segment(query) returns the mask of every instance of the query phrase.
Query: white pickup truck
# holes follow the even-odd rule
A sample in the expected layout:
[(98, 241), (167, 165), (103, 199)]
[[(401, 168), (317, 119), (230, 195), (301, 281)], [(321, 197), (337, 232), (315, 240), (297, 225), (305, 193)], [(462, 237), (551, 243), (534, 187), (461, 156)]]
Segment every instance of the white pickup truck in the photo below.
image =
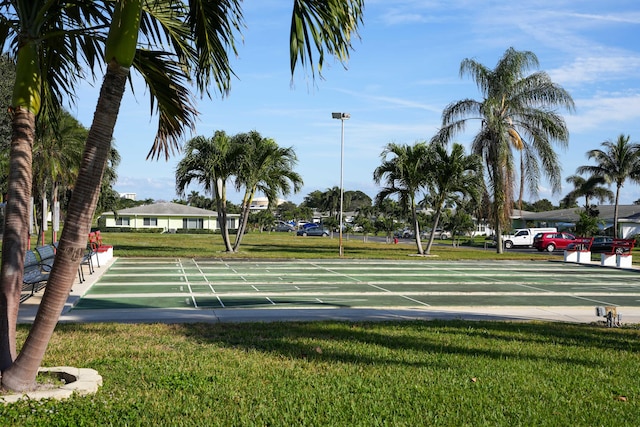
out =
[(516, 229), (514, 235), (504, 235), (502, 239), (504, 247), (507, 249), (517, 246), (522, 247), (532, 247), (534, 238), (538, 233), (549, 232), (557, 232), (557, 230), (554, 226), (550, 228), (532, 228)]

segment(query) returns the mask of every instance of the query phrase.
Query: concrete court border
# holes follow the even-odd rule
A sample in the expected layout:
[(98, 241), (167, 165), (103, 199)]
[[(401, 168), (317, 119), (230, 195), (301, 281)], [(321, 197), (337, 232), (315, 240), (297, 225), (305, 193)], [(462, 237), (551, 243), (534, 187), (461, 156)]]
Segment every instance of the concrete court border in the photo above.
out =
[[(351, 321), (431, 320), (435, 319), (452, 320), (532, 321), (542, 321), (580, 323), (591, 323), (604, 321), (595, 315), (595, 304), (586, 306), (462, 306), (411, 308), (222, 308), (196, 310), (189, 308), (148, 308), (126, 309), (105, 309), (70, 311), (87, 291), (109, 268), (117, 258), (113, 258), (107, 263), (96, 268), (95, 274), (85, 276), (87, 281), (81, 284), (76, 280), (71, 293), (60, 318), (60, 323), (80, 323), (103, 322), (134, 323), (194, 323), (297, 321), (322, 321), (326, 320)], [(37, 294), (21, 305), (19, 316), (19, 323), (33, 323), (41, 295)], [(623, 324), (640, 324), (640, 307), (624, 307), (621, 311)], [(593, 264), (584, 268), (609, 268)], [(567, 263), (573, 266), (577, 264)]]

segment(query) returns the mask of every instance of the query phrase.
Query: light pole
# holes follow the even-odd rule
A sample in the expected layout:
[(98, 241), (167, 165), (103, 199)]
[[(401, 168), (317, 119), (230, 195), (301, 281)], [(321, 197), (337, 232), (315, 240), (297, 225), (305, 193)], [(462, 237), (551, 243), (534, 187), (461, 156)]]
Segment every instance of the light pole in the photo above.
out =
[(340, 201), (339, 234), (339, 256), (342, 257), (343, 255), (343, 245), (342, 241), (343, 231), (343, 202), (344, 190), (343, 183), (344, 161), (344, 121), (350, 119), (350, 113), (332, 112), (332, 118), (341, 120), (341, 143), (340, 178)]

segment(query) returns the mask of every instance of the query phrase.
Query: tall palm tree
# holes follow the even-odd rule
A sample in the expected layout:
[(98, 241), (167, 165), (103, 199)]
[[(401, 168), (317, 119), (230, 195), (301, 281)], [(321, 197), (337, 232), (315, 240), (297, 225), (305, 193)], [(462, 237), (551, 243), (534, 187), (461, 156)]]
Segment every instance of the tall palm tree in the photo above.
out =
[(339, 186), (335, 186), (331, 188), (327, 188), (327, 190), (322, 193), (321, 205), (318, 207), (321, 211), (329, 213), (329, 217), (333, 218), (338, 219), (340, 203), (340, 198), (341, 190)]
[(573, 111), (574, 104), (570, 94), (553, 82), (546, 73), (538, 71), (527, 75), (530, 69), (539, 65), (534, 53), (527, 51), (519, 51), (509, 48), (492, 70), (472, 59), (463, 60), (460, 67), (460, 75), (470, 75), (477, 85), (483, 96), (482, 100), (466, 99), (452, 103), (443, 110), (442, 128), (433, 139), (439, 142), (447, 142), (464, 130), (469, 120), (477, 120), (481, 126), (472, 143), (472, 152), (481, 155), (486, 166), (487, 180), (493, 199), (493, 220), (498, 240), (497, 251), (502, 254), (501, 234), (504, 227), (508, 224), (513, 204), (515, 174), (513, 149), (520, 151), (523, 159), (523, 172), (532, 194), (536, 195), (541, 174), (547, 177), (554, 192), (560, 191), (561, 185), (560, 168), (552, 144), (556, 143), (563, 147), (567, 146), (569, 134), (564, 120), (557, 112), (558, 106)]
[(428, 145), (424, 142), (418, 142), (411, 146), (404, 144), (389, 143), (381, 154), (382, 164), (374, 170), (373, 179), (377, 185), (384, 181), (384, 186), (376, 196), (377, 205), (390, 196), (397, 195), (400, 205), (404, 206), (411, 214), (414, 234), (418, 252), (420, 256), (424, 254), (420, 236), (420, 229), (418, 219), (416, 198), (419, 191), (427, 185), (429, 176), (429, 168), (432, 153)]
[(216, 131), (211, 139), (199, 136), (189, 140), (185, 146), (185, 156), (178, 164), (176, 170), (176, 192), (182, 196), (187, 186), (194, 181), (202, 185), (205, 191), (211, 194), (216, 204), (218, 216), (218, 222), (225, 247), (227, 252), (232, 252), (233, 248), (231, 244), (227, 222), (227, 186), (228, 182), (237, 169), (237, 158), (239, 154), (238, 150), (234, 148), (231, 138), (223, 131)]
[(614, 216), (614, 236), (618, 236), (618, 212), (620, 192), (625, 182), (629, 178), (636, 182), (640, 182), (640, 144), (630, 142), (630, 136), (622, 134), (614, 141), (609, 140), (601, 143), (602, 149), (594, 149), (587, 152), (588, 159), (593, 159), (597, 165), (588, 165), (577, 167), (577, 174), (589, 174), (596, 177), (602, 177), (609, 184), (614, 183), (616, 187), (615, 195)]
[[(185, 83), (192, 80), (200, 93), (208, 93), (212, 80), (223, 94), (228, 92), (231, 73), (226, 50), (235, 50), (235, 33), (242, 25), (242, 13), (239, 0), (193, 0), (188, 2), (120, 0), (115, 3), (115, 9), (105, 48), (106, 72), (88, 138), (81, 168), (67, 214), (67, 225), (63, 231), (57, 256), (58, 260), (50, 274), (49, 282), (32, 328), (19, 355), (2, 376), (2, 385), (14, 390), (25, 389), (34, 383), (39, 365), (70, 290), (91, 223), (98, 197), (101, 179), (107, 158), (120, 104), (131, 66), (140, 71), (153, 97), (152, 104), (159, 112), (158, 135), (148, 156), (156, 157), (163, 153), (167, 156), (175, 149), (185, 130), (193, 126), (196, 111)], [(318, 66), (321, 71), (325, 51), (342, 61), (348, 60), (352, 37), (362, 20), (363, 0), (294, 0), (290, 45), (291, 67), (293, 72), (297, 63), (314, 65), (313, 54), (315, 48), (319, 56)], [(136, 50), (139, 29), (145, 33), (145, 44), (160, 46), (158, 50)], [(102, 2), (82, 2), (92, 4)]]
[(597, 176), (593, 176), (586, 178), (580, 175), (575, 174), (566, 178), (565, 181), (574, 185), (574, 189), (567, 194), (563, 199), (563, 203), (566, 205), (573, 205), (578, 197), (584, 197), (585, 203), (585, 209), (589, 210), (591, 204), (590, 203), (592, 198), (601, 202), (607, 201), (612, 202), (614, 201), (614, 193), (610, 190), (602, 185), (606, 183), (605, 177)]
[(462, 198), (469, 196), (475, 200), (479, 199), (483, 189), (482, 170), (482, 160), (477, 154), (466, 155), (462, 144), (454, 143), (449, 154), (445, 146), (438, 144), (432, 144), (429, 169), (430, 175), (426, 185), (432, 198), (432, 204), (435, 209), (433, 216), (433, 225), (425, 254), (429, 254), (433, 243), (436, 229), (445, 203), (457, 197)]
[[(100, 194), (94, 214), (94, 215), (109, 211), (114, 212), (122, 208), (118, 203), (121, 201), (120, 194), (113, 189), (113, 187), (117, 181), (117, 169), (121, 159), (120, 155), (116, 148), (112, 146), (108, 155), (107, 164), (104, 171), (101, 186)], [(148, 202), (144, 204), (149, 204)]]
[[(51, 124), (49, 116), (38, 116), (36, 128), (36, 138), (33, 150), (33, 187), (37, 192), (40, 200), (36, 199), (36, 207), (43, 200), (47, 200), (47, 194), (50, 189), (51, 197), (51, 208), (55, 206), (58, 201), (59, 187), (65, 188), (72, 185), (77, 176), (88, 131), (73, 117), (66, 110), (58, 110), (54, 117), (57, 121)], [(54, 241), (57, 240), (54, 230)]]
[(234, 253), (238, 250), (248, 222), (251, 204), (257, 191), (261, 192), (267, 197), (270, 206), (276, 206), (279, 194), (286, 196), (292, 191), (296, 192), (300, 190), (303, 182), (302, 177), (293, 169), (298, 160), (292, 147), (286, 148), (279, 147), (273, 139), (263, 137), (256, 131), (234, 135), (235, 144), (239, 147), (240, 154), (236, 176), (236, 187), (239, 191), (244, 187), (244, 195), (242, 201), (240, 223), (233, 248)]
[[(11, 117), (7, 109), (0, 110), (0, 153), (3, 155), (0, 155), (0, 202), (3, 202), (3, 196), (6, 192), (6, 185), (8, 174), (8, 165), (9, 149), (11, 141)], [(5, 106), (10, 105), (12, 97), (13, 88), (15, 81), (15, 64), (8, 54), (2, 54), (0, 57), (0, 104)]]
[(78, 79), (84, 77), (82, 64), (93, 64), (100, 51), (96, 40), (100, 39), (99, 29), (107, 22), (105, 6), (102, 2), (57, 2), (45, 0), (8, 0), (0, 2), (0, 42), (3, 52), (16, 61), (16, 75), (10, 107), (12, 127), (12, 138), (9, 154), (9, 172), (6, 191), (8, 198), (5, 214), (5, 230), (2, 243), (2, 266), (0, 272), (0, 369), (4, 385), (4, 372), (13, 362), (16, 356), (15, 331), (22, 283), (24, 258), (28, 240), (30, 199), (32, 192), (32, 152), (35, 136), (36, 115), (42, 114), (54, 114), (59, 109), (63, 96), (72, 95)]

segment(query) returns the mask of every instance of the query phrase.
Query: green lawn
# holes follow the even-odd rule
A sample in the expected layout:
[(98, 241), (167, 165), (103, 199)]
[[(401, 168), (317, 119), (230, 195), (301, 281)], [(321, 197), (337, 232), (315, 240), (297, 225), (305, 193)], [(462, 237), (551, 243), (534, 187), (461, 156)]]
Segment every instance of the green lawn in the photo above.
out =
[[(351, 323), (331, 322), (297, 323), (148, 325), (90, 324), (59, 326), (48, 349), (45, 366), (66, 365), (96, 368), (103, 377), (104, 385), (96, 395), (63, 401), (27, 402), (0, 407), (0, 424), (51, 426), (91, 425), (278, 426), (305, 425), (323, 426), (514, 425), (558, 426), (637, 425), (640, 408), (640, 384), (637, 379), (640, 344), (640, 332), (636, 329), (605, 329), (600, 326), (533, 323), (436, 321), (429, 322)], [(27, 328), (21, 327), (22, 338)]]
[[(0, 407), (0, 426), (158, 425), (201, 426), (289, 426), (293, 425), (326, 426), (419, 425), (472, 426), (523, 425), (550, 426), (637, 425), (640, 408), (640, 383), (636, 377), (640, 360), (640, 330), (635, 326), (609, 330), (601, 325), (507, 322), (427, 321), (346, 323), (330, 321), (324, 322), (153, 325), (101, 324), (58, 325), (42, 365), (48, 366), (64, 365), (97, 369), (105, 383), (96, 395), (62, 401), (27, 401)], [(235, 257), (244, 258), (337, 258), (337, 239), (299, 238), (285, 234), (248, 234), (239, 254), (223, 254), (219, 236), (123, 234), (104, 234), (104, 242), (115, 245), (115, 256)], [(345, 257), (403, 259), (415, 253), (415, 246), (345, 241)], [(442, 260), (497, 258), (492, 250), (438, 246), (433, 251)], [(504, 259), (544, 259), (550, 255), (507, 253)], [(28, 326), (19, 326), (19, 343), (25, 339)]]
[[(257, 258), (338, 258), (339, 248), (339, 241), (337, 233), (332, 237), (299, 237), (292, 233), (256, 233), (245, 234), (238, 253), (232, 254), (225, 253), (220, 235), (198, 235), (131, 233), (102, 233), (104, 243), (114, 245), (114, 256), (161, 256), (194, 257)], [(343, 236), (344, 258), (353, 258), (404, 259), (417, 253), (415, 241), (404, 239), (400, 244), (373, 242), (362, 243), (362, 236)], [(459, 259), (493, 259), (497, 256), (494, 248), (484, 250), (480, 239), (475, 246), (451, 247), (451, 241), (436, 240), (431, 253), (444, 260)], [(509, 252), (501, 255), (501, 259), (532, 259), (541, 260), (551, 258), (549, 254), (536, 252), (527, 254)], [(423, 241), (423, 247), (426, 248), (427, 241)]]

